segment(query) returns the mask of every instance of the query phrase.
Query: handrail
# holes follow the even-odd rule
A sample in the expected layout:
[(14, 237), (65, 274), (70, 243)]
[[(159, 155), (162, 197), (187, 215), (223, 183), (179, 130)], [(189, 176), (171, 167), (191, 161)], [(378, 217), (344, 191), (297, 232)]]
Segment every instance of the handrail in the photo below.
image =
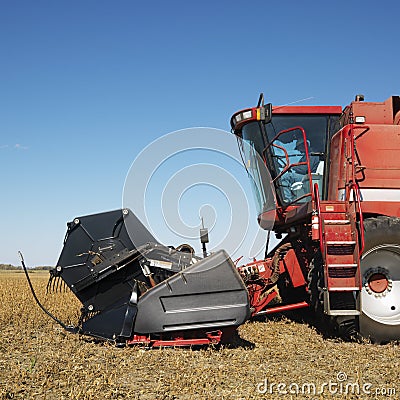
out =
[[(347, 162), (346, 175), (346, 183), (349, 184), (355, 182), (355, 158), (356, 160), (355, 153), (355, 143), (354, 138), (353, 125), (351, 124), (346, 127), (345, 134), (345, 141), (347, 136), (349, 146), (348, 144), (347, 150), (345, 154)], [(349, 195), (349, 186), (347, 186), (346, 194), (345, 195), (345, 199), (347, 199)]]
[(315, 206), (318, 216), (318, 230), (320, 246), (321, 253), (323, 256), (324, 252), (323, 237), (322, 220), (321, 216), (320, 197), (319, 192), (318, 183), (314, 183), (314, 192)]
[(363, 131), (354, 138), (354, 140), (357, 140), (358, 139), (370, 130), (370, 127), (365, 125), (361, 125), (363, 126), (354, 126), (353, 129), (360, 129), (364, 128), (364, 131)]
[(285, 159), (288, 166), (290, 163), (289, 156), (287, 150), (282, 146), (280, 146), (276, 144), (273, 144), (271, 141), (271, 146), (274, 147), (275, 147), (283, 151), (285, 156)]
[[(290, 169), (291, 165), (292, 166), (303, 164), (308, 166), (307, 170), (307, 174), (309, 183), (309, 194), (312, 194), (312, 179), (310, 161), (308, 147), (306, 134), (304, 129), (299, 126), (295, 126), (295, 127), (287, 129), (280, 131), (262, 151), (262, 156), (265, 163), (267, 159), (266, 152), (271, 146), (275, 147), (279, 146), (273, 143), (282, 135), (289, 132), (293, 131), (300, 130), (303, 139), (305, 150), (306, 161), (298, 163), (287, 165), (278, 175), (274, 180), (279, 178)], [(286, 158), (287, 153), (286, 151), (285, 158)], [(301, 197), (305, 197), (304, 195)], [(297, 201), (298, 199), (294, 200)]]
[[(346, 188), (346, 193), (345, 198), (346, 202), (350, 201), (351, 192), (355, 193), (354, 194), (354, 200), (358, 208), (360, 228), (361, 243), (360, 252), (362, 254), (365, 246), (364, 229), (363, 216), (361, 204), (361, 192), (358, 184), (356, 178), (355, 165), (356, 159), (355, 140), (363, 134), (369, 130), (369, 127), (355, 126), (351, 124), (347, 132), (350, 142), (351, 171), (351, 177)], [(359, 135), (355, 138), (354, 130), (364, 128), (365, 130)], [(355, 210), (357, 213), (357, 208)]]
[[(359, 125), (349, 124), (341, 131), (344, 139), (349, 139), (348, 156), (346, 155), (351, 161), (352, 168), (350, 177), (346, 173), (348, 182), (356, 182), (356, 171), (355, 164), (357, 160), (356, 142), (357, 138), (358, 139), (370, 130), (370, 127), (366, 125)], [(355, 135), (355, 130), (364, 130), (356, 136)]]
[[(352, 190), (354, 193), (354, 200), (356, 203), (358, 207), (359, 213), (359, 218), (360, 230), (361, 242), (360, 253), (362, 254), (364, 250), (365, 244), (364, 230), (364, 226), (363, 215), (361, 205), (361, 192), (359, 187), (357, 183), (354, 182), (349, 185), (349, 192), (350, 194)], [(347, 202), (347, 197), (346, 200)]]

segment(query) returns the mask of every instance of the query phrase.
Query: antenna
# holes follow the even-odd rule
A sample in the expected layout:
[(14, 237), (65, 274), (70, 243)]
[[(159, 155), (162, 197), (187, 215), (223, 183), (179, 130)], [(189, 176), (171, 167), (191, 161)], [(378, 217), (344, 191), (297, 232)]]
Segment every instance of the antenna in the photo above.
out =
[(261, 105), (264, 106), (264, 94), (262, 93), (261, 92), (259, 98), (258, 102), (257, 107), (258, 109)]
[(316, 98), (313, 96), (310, 97), (305, 98), (298, 100), (294, 101), (281, 106), (275, 107), (274, 106), (274, 110), (275, 110), (291, 105), (301, 102), (312, 99)]
[(208, 229), (204, 227), (204, 221), (202, 216), (201, 219), (202, 223), (202, 227), (200, 230), (200, 240), (202, 244), (203, 256), (205, 259), (207, 256), (206, 242), (207, 243), (209, 243), (208, 233)]

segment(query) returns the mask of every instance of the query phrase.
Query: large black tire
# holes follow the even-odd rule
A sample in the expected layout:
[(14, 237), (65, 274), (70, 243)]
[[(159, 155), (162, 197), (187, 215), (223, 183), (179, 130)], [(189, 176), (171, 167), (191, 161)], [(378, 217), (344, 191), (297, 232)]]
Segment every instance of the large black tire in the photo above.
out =
[[(362, 337), (367, 338), (376, 343), (384, 343), (393, 340), (400, 340), (400, 218), (381, 216), (373, 218), (369, 218), (364, 221), (365, 237), (365, 247), (361, 259), (361, 272), (363, 284), (361, 295), (361, 302), (362, 312), (359, 318), (359, 332)], [(383, 275), (387, 278), (388, 284), (387, 288), (381, 293), (374, 292), (371, 288), (368, 282), (373, 274)]]

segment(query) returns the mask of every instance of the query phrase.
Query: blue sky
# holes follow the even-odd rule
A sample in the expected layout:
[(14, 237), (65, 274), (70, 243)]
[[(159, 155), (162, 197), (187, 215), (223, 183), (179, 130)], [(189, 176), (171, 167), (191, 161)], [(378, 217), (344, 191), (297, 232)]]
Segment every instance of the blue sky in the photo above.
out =
[(77, 216), (121, 207), (124, 181), (133, 160), (146, 145), (169, 132), (190, 127), (205, 126), (228, 130), (230, 115), (238, 109), (255, 105), (261, 90), (273, 104), (285, 104), (309, 98), (300, 104), (346, 105), (358, 93), (364, 93), (366, 100), (381, 101), (399, 92), (398, 68), (400, 55), (397, 49), (399, 3), (395, 1), (376, 2), (370, 1), (295, 1), (277, 2), (259, 1), (145, 2), (97, 1), (0, 1), (0, 184), (1, 190), (0, 225), (0, 263), (18, 264), (17, 251), (22, 249), (30, 265), (54, 265), (60, 251), (67, 221)]

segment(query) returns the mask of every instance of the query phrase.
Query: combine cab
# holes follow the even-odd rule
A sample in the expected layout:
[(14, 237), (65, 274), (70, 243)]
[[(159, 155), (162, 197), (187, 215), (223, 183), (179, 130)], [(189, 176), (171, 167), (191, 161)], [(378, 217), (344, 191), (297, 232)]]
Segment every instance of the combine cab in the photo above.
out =
[[(346, 338), (363, 336), (379, 343), (400, 338), (400, 161), (398, 157), (400, 146), (400, 98), (395, 96), (382, 103), (368, 103), (363, 101), (363, 96), (357, 96), (355, 101), (342, 112), (341, 107), (307, 106), (291, 106), (275, 107), (264, 105), (262, 96), (257, 107), (238, 112), (230, 119), (233, 133), (250, 145), (250, 151), (244, 152), (243, 157), (246, 167), (264, 162), (273, 180), (267, 183), (257, 175), (258, 168), (250, 169), (252, 181), (265, 183), (254, 187), (260, 192), (255, 197), (262, 200), (270, 185), (274, 186), (278, 206), (273, 229), (277, 238), (285, 238), (271, 251), (267, 251), (264, 259), (239, 268), (249, 290), (254, 316), (292, 309), (311, 307), (324, 323), (330, 325)], [(260, 201), (258, 220), (261, 227), (266, 227), (272, 212)]]

